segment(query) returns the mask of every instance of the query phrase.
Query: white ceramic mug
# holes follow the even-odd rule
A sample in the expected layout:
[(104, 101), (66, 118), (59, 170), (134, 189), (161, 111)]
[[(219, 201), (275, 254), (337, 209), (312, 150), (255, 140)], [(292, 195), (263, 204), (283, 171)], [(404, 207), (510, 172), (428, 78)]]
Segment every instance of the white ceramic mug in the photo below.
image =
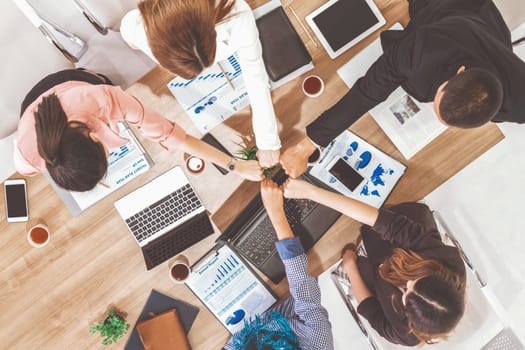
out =
[(191, 272), (190, 264), (186, 256), (180, 254), (175, 257), (169, 264), (169, 274), (171, 279), (176, 283), (184, 283), (189, 276)]
[(50, 234), (49, 229), (46, 224), (41, 223), (36, 224), (29, 225), (27, 235), (27, 239), (30, 244), (34, 247), (39, 248), (43, 247), (48, 244), (50, 238)]
[(322, 94), (324, 90), (324, 83), (322, 79), (318, 76), (314, 75), (306, 76), (302, 83), (302, 89), (305, 95), (309, 97), (316, 97)]

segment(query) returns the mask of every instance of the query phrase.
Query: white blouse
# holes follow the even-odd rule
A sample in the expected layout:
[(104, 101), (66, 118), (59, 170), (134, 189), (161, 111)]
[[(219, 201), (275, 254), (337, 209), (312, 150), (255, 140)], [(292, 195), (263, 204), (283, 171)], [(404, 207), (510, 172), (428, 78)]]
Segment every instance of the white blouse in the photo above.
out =
[[(236, 0), (231, 14), (237, 14), (227, 21), (216, 26), (217, 38), (217, 46), (215, 58), (216, 62), (225, 59), (234, 53), (238, 53), (239, 61), (243, 74), (252, 109), (252, 119), (257, 147), (262, 150), (276, 150), (281, 147), (276, 120), (269, 87), (269, 80), (262, 57), (262, 50), (254, 17), (251, 9), (245, 0)], [(141, 50), (151, 58), (156, 61), (150, 49), (139, 9), (135, 9), (126, 14), (121, 23), (121, 35), (130, 47)]]

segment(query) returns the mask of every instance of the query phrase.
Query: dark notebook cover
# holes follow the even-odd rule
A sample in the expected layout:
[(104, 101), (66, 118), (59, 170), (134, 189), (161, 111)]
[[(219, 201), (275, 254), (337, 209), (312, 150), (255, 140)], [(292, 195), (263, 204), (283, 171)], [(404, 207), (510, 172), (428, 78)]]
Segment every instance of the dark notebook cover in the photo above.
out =
[(133, 328), (133, 330), (125, 346), (124, 350), (145, 350), (140, 339), (136, 328), (136, 324), (143, 320), (150, 318), (149, 312), (152, 312), (158, 314), (169, 310), (175, 308), (186, 333), (188, 333), (199, 311), (198, 308), (185, 302), (175, 299), (154, 290), (152, 290), (140, 315)]
[(275, 82), (301, 67), (311, 62), (312, 59), (291, 23), (282, 6), (281, 6), (257, 19), (256, 23), (258, 28), (260, 41), (262, 46), (263, 56), (267, 72), (271, 80)]

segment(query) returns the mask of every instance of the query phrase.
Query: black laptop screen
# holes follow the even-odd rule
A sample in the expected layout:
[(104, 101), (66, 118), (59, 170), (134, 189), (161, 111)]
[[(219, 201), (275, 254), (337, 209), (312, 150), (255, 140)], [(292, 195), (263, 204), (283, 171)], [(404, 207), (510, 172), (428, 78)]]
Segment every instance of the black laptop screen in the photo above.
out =
[(365, 0), (340, 0), (313, 18), (314, 22), (320, 30), (333, 51), (336, 51), (360, 35), (378, 22), (377, 18), (374, 14)]

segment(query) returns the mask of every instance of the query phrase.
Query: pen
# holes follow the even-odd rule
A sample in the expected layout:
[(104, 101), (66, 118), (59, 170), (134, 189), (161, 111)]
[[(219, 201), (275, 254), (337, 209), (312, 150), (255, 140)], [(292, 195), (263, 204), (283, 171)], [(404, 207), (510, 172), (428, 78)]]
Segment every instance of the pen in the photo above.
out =
[(236, 90), (232, 82), (225, 71), (222, 66), (218, 61), (217, 64), (223, 74), (227, 80), (228, 84), (230, 85), (233, 90)]
[(522, 37), (522, 38), (515, 40), (517, 41), (512, 42), (512, 45), (515, 46), (521, 45), (525, 43), (525, 37)]
[(305, 32), (306, 34), (313, 43), (314, 44), (317, 49), (318, 47), (318, 46), (316, 42), (310, 34), (306, 28), (302, 23), (301, 21), (292, 7), (289, 7), (289, 8), (293, 15), (295, 17), (299, 24)]
[(97, 183), (99, 184), (99, 185), (107, 189), (110, 189), (110, 186), (105, 183), (101, 181)]

